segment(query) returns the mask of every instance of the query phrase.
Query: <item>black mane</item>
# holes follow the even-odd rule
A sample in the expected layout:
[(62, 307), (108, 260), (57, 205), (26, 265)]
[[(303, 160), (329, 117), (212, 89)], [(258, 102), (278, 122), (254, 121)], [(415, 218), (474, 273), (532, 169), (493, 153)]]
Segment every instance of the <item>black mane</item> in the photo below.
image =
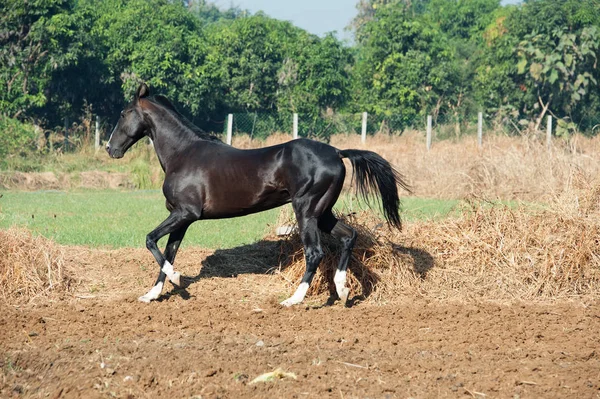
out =
[(184, 124), (188, 128), (192, 131), (199, 137), (204, 140), (222, 142), (222, 140), (218, 137), (213, 134), (205, 132), (205, 131), (195, 125), (179, 112), (176, 108), (168, 98), (162, 95), (155, 95), (149, 98), (149, 100), (165, 108)]

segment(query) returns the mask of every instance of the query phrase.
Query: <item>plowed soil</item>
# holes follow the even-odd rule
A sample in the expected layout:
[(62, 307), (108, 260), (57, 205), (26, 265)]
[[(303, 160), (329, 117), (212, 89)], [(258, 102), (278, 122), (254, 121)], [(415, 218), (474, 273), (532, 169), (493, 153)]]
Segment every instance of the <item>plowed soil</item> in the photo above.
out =
[[(110, 251), (70, 248), (67, 258), (81, 281), (77, 292), (38, 300), (23, 306), (0, 304), (0, 397), (102, 398), (470, 398), (600, 398), (600, 307), (598, 303), (513, 304), (442, 302), (399, 295), (385, 303), (363, 300), (348, 309), (323, 297), (309, 298), (303, 305), (284, 310), (277, 304), (294, 290), (280, 276), (269, 273), (271, 248), (266, 249), (262, 266), (224, 265), (226, 251), (207, 251), (183, 248), (175, 266), (191, 279), (186, 290), (172, 291), (169, 285), (160, 300), (147, 305), (136, 300), (152, 286), (158, 270), (146, 250), (124, 250)], [(267, 382), (251, 383), (257, 376), (278, 369), (294, 375)]]

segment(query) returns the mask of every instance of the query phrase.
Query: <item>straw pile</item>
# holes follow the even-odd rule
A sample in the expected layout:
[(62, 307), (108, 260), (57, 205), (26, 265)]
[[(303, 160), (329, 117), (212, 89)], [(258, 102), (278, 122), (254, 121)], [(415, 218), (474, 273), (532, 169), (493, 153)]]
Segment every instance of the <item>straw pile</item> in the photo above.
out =
[[(406, 229), (401, 233), (390, 231), (387, 227), (377, 223), (372, 215), (366, 214), (346, 218), (345, 222), (357, 229), (359, 236), (350, 267), (349, 280), (350, 296), (367, 297), (371, 301), (386, 302), (405, 297), (419, 296), (432, 299), (509, 301), (520, 300), (537, 301), (598, 299), (600, 291), (600, 186), (589, 186), (565, 192), (544, 209), (523, 205), (514, 207), (473, 199), (464, 201), (461, 216), (438, 221), (424, 221), (406, 224)], [(332, 278), (339, 259), (339, 249), (327, 238), (323, 245), (329, 248), (309, 295), (333, 291)], [(305, 269), (301, 242), (297, 233), (289, 238), (290, 258), (282, 263), (281, 274), (295, 288)]]
[(74, 282), (73, 275), (64, 266), (62, 249), (50, 240), (40, 236), (33, 236), (27, 229), (12, 228), (5, 230), (0, 230), (0, 299), (12, 304), (20, 304), (29, 302), (40, 297), (46, 297), (53, 293), (62, 293), (70, 290)]
[[(470, 202), (462, 217), (437, 223), (419, 223), (411, 225), (404, 238), (405, 245), (418, 246), (429, 252), (435, 260), (435, 266), (421, 284), (409, 287), (428, 296), (440, 299), (527, 300), (547, 300), (592, 297), (597, 297), (600, 286), (600, 268), (598, 235), (600, 231), (600, 222), (597, 201), (593, 213), (587, 208), (566, 203), (563, 198), (546, 209), (538, 210), (522, 205), (514, 209), (504, 205), (487, 206), (481, 203)], [(389, 284), (403, 283), (392, 278)]]

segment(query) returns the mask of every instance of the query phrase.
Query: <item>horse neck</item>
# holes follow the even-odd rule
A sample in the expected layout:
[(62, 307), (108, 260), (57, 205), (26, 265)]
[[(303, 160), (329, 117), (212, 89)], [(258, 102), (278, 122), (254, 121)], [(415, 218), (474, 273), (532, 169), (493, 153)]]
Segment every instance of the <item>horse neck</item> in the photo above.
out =
[(195, 134), (191, 129), (177, 120), (171, 114), (167, 114), (163, 116), (152, 118), (152, 127), (149, 135), (153, 142), (154, 148), (156, 152), (163, 170), (167, 172), (171, 164), (180, 158), (187, 149), (195, 142), (203, 140)]

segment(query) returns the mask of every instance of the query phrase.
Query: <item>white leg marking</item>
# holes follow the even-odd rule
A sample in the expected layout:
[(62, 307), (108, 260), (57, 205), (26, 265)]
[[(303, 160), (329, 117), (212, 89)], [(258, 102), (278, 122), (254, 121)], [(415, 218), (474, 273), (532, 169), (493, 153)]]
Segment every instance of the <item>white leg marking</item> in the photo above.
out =
[(336, 290), (339, 297), (341, 301), (345, 304), (348, 298), (350, 290), (345, 286), (347, 273), (344, 269), (344, 271), (336, 270), (334, 278), (334, 282), (336, 286)]
[(144, 295), (138, 298), (139, 301), (147, 303), (158, 298), (162, 292), (163, 284), (164, 283), (160, 282), (157, 284)]
[(163, 264), (162, 270), (167, 276), (172, 283), (178, 286), (180, 286), (180, 273), (178, 272), (174, 272), (174, 270), (173, 266), (170, 262), (166, 261), (165, 260), (164, 266)]
[(299, 286), (293, 295), (293, 296), (281, 302), (280, 304), (287, 307), (297, 304), (303, 301), (304, 298), (308, 290), (309, 286), (309, 284), (305, 282), (304, 282), (299, 285)]

